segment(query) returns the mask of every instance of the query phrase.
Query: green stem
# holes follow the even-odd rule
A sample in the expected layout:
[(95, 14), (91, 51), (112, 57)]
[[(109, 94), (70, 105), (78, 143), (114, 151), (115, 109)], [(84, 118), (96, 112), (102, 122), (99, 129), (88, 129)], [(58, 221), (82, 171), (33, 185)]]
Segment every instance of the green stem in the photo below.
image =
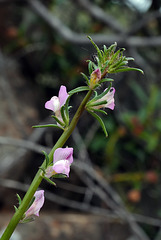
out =
[[(35, 192), (39, 186), (43, 178), (41, 175), (42, 171), (43, 170), (39, 169), (32, 182), (21, 204), (18, 209), (13, 216), (10, 221), (6, 229), (1, 238), (1, 240), (9, 240), (11, 236), (26, 210), (29, 205), (29, 204), (32, 199)], [(85, 97), (81, 103), (70, 124), (68, 128), (65, 130), (56, 143), (49, 154), (49, 161), (50, 163), (53, 161), (53, 157), (54, 151), (58, 148), (63, 146), (72, 133), (81, 115), (85, 108), (85, 106), (93, 92), (92, 90), (89, 90)], [(45, 163), (46, 159), (42, 164), (41, 168), (45, 167), (46, 161)]]

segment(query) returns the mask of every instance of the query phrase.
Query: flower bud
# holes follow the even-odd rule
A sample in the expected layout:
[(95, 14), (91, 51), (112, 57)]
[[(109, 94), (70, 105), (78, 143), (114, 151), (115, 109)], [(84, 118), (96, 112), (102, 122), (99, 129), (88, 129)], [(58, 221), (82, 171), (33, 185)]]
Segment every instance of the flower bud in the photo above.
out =
[(93, 89), (94, 89), (97, 84), (98, 84), (101, 79), (101, 72), (99, 68), (95, 70), (91, 73), (90, 80), (90, 88)]

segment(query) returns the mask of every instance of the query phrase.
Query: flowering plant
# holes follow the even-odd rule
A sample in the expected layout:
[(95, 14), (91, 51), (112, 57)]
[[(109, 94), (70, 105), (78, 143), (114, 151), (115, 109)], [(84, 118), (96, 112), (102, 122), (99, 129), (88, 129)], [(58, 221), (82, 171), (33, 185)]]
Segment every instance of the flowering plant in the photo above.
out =
[[(107, 114), (104, 109), (107, 108), (113, 110), (115, 106), (115, 102), (114, 98), (115, 90), (112, 86), (113, 79), (107, 78), (109, 73), (115, 73), (132, 70), (136, 70), (143, 73), (141, 69), (131, 68), (127, 66), (129, 60), (133, 60), (133, 58), (123, 56), (124, 49), (120, 49), (116, 51), (117, 44), (115, 43), (108, 48), (105, 45), (101, 51), (89, 36), (90, 40), (97, 52), (96, 62), (88, 61), (89, 77), (82, 72), (82, 75), (86, 81), (87, 86), (82, 86), (72, 90), (67, 93), (67, 90), (65, 86), (61, 86), (59, 92), (58, 96), (53, 96), (50, 100), (45, 103), (45, 108), (53, 111), (54, 115), (52, 115), (56, 123), (52, 124), (33, 126), (36, 127), (57, 127), (64, 131), (48, 155), (45, 151), (44, 153), (45, 159), (34, 178), (27, 192), (22, 201), (18, 194), (19, 208), (15, 207), (16, 212), (10, 221), (6, 229), (1, 238), (1, 240), (9, 240), (19, 222), (24, 222), (32, 220), (34, 215), (39, 216), (39, 212), (44, 203), (44, 190), (36, 191), (43, 179), (55, 185), (55, 183), (50, 179), (58, 176), (63, 177), (69, 177), (70, 167), (73, 161), (73, 148), (62, 148), (72, 133), (83, 111), (86, 110), (94, 117), (98, 120), (106, 136), (108, 135), (104, 122), (97, 113), (102, 113)], [(82, 101), (71, 121), (69, 117), (69, 101), (72, 95), (84, 91), (88, 92)], [(104, 82), (110, 83), (108, 87), (100, 94), (97, 93), (97, 88)]]

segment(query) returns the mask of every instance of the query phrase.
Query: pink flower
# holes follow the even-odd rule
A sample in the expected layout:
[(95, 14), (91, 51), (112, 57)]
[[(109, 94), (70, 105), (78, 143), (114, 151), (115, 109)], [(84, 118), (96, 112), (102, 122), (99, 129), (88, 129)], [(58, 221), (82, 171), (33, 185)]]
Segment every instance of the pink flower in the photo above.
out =
[(91, 73), (90, 80), (90, 88), (92, 89), (96, 86), (97, 82), (98, 84), (101, 79), (101, 72), (99, 68), (95, 70)]
[(69, 95), (67, 92), (66, 87), (62, 85), (60, 88), (59, 93), (57, 98), (57, 96), (53, 96), (50, 100), (45, 103), (45, 108), (53, 111), (58, 118), (60, 114), (60, 111), (61, 107), (65, 104), (67, 99)]
[(70, 166), (73, 161), (73, 148), (59, 148), (55, 150), (53, 158), (53, 166), (49, 166), (46, 170), (46, 172), (45, 176), (48, 178), (56, 174), (64, 174), (68, 176), (69, 178)]
[(36, 191), (34, 195), (35, 199), (31, 206), (30, 207), (26, 212), (25, 214), (25, 218), (24, 219), (32, 217), (34, 215), (39, 216), (39, 212), (44, 203), (44, 190), (38, 190), (40, 191)]
[[(109, 91), (101, 98), (93, 103), (94, 105), (94, 103), (98, 103), (103, 101), (107, 101), (107, 103), (105, 104), (94, 106), (93, 107), (94, 109), (107, 108), (111, 108), (109, 109), (113, 110), (115, 106), (114, 100), (115, 88), (111, 87)], [(103, 90), (106, 91), (106, 90), (107, 89)]]

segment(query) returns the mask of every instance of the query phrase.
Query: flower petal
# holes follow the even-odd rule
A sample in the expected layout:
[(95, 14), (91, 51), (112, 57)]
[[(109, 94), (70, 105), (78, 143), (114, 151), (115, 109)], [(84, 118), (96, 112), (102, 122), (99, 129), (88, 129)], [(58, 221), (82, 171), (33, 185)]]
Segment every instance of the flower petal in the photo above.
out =
[(40, 191), (36, 191), (34, 195), (35, 199), (31, 206), (30, 207), (26, 212), (25, 214), (25, 218), (27, 218), (33, 215), (39, 216), (39, 212), (44, 203), (44, 190), (38, 190)]
[(106, 96), (107, 104), (106, 103), (104, 107), (109, 108), (112, 110), (114, 109), (115, 105), (114, 100), (115, 88), (112, 87), (109, 92), (104, 96)]
[(69, 178), (70, 166), (70, 162), (67, 160), (59, 160), (61, 161), (57, 161), (53, 166), (53, 169), (56, 173), (60, 174), (59, 173), (67, 175)]
[(73, 162), (73, 148), (59, 148), (57, 149), (56, 149), (54, 153), (53, 161), (54, 165), (57, 161), (64, 160), (68, 160), (70, 164)]
[(58, 97), (60, 102), (60, 108), (64, 105), (69, 95), (67, 92), (66, 87), (62, 85), (60, 88)]
[(45, 108), (51, 110), (55, 112), (59, 110), (60, 108), (60, 102), (58, 97), (54, 96), (50, 99), (50, 100), (45, 103)]

